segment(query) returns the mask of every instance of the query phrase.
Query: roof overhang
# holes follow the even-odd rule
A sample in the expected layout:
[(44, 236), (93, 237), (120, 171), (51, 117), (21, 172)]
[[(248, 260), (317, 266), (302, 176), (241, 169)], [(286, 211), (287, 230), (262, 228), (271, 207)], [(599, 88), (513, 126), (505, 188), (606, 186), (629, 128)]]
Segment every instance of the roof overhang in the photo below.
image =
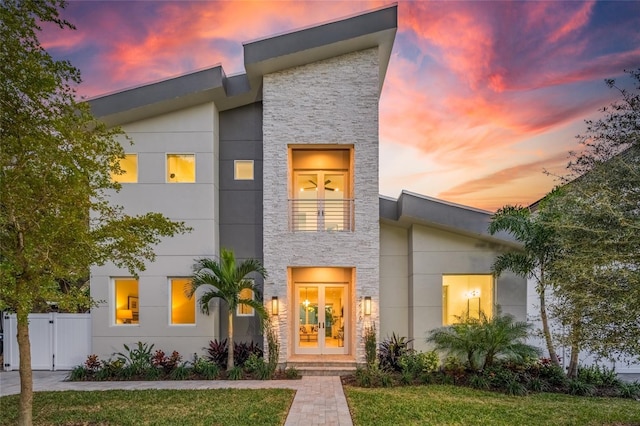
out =
[(219, 112), (260, 101), (262, 97), (262, 77), (266, 74), (374, 47), (379, 47), (379, 62), (380, 90), (384, 81), (397, 28), (397, 4), (340, 20), (244, 44), (245, 69), (247, 73), (227, 77), (220, 65), (161, 81), (93, 98), (88, 101), (95, 116), (110, 126), (120, 125), (209, 102), (215, 102)]
[(380, 197), (380, 218), (383, 223), (387, 223), (408, 228), (415, 224), (422, 225), (513, 247), (520, 248), (521, 244), (510, 234), (506, 232), (499, 232), (493, 235), (488, 232), (488, 227), (492, 216), (491, 212), (460, 205), (406, 191), (403, 191), (398, 199)]

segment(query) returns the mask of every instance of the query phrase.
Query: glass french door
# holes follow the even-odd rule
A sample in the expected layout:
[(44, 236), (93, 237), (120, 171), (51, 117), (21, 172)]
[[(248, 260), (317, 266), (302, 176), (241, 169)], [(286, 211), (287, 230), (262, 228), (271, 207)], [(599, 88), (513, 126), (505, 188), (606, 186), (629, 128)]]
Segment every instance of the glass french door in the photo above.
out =
[(296, 171), (295, 175), (294, 196), (294, 229), (306, 231), (341, 231), (348, 227), (349, 214), (349, 204), (344, 201), (348, 199), (347, 171)]
[(295, 336), (296, 354), (347, 354), (347, 319), (348, 297), (346, 284), (296, 284), (295, 289), (296, 319)]

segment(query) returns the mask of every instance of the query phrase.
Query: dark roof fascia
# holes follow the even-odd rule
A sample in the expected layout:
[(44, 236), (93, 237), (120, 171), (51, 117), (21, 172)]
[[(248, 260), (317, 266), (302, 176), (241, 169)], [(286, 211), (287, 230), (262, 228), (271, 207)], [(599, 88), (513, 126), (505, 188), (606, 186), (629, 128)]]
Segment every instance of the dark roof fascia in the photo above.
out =
[(502, 232), (492, 235), (487, 231), (492, 216), (491, 212), (460, 205), (409, 192), (404, 190), (397, 200), (380, 197), (380, 217), (383, 222), (396, 224), (407, 228), (414, 224), (424, 225), (468, 236), (499, 243), (517, 248), (522, 246), (510, 233)]
[(380, 89), (383, 84), (397, 28), (397, 4), (357, 16), (245, 44), (244, 53), (246, 73), (227, 77), (221, 65), (188, 74), (94, 98), (88, 101), (94, 115), (110, 126), (120, 125), (208, 102), (214, 102), (220, 111), (262, 101), (262, 78), (264, 74), (314, 62), (348, 53), (379, 46), (380, 78)]
[(375, 47), (379, 47), (379, 63), (380, 91), (384, 81), (397, 29), (397, 3), (377, 10), (336, 21), (244, 44), (245, 69), (250, 76), (260, 76), (357, 51)]
[(226, 76), (221, 66), (214, 67), (162, 81), (133, 88), (95, 98), (88, 101), (93, 114), (110, 126), (123, 124), (188, 107), (208, 102), (217, 97), (224, 96)]

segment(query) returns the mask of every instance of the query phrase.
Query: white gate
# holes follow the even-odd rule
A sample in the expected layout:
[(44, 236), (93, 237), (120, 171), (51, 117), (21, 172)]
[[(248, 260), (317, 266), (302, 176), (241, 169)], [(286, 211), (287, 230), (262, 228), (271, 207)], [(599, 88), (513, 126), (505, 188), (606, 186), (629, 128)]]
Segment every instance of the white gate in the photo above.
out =
[[(32, 369), (37, 370), (69, 370), (78, 365), (82, 364), (91, 353), (91, 314), (76, 314), (51, 313), (47, 314), (29, 314), (29, 332), (31, 347)], [(15, 314), (3, 314), (4, 344), (3, 352), (4, 358), (4, 369), (9, 371), (19, 369), (19, 354), (17, 340), (17, 319)]]

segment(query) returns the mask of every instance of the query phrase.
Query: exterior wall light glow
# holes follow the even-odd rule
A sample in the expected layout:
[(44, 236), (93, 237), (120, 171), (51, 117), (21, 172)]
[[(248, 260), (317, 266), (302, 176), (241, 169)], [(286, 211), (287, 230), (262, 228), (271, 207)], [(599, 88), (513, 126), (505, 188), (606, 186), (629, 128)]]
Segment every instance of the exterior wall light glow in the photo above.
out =
[(272, 315), (279, 315), (279, 305), (278, 298), (277, 296), (273, 296), (272, 299)]
[(367, 315), (371, 315), (371, 298), (370, 296), (366, 296), (364, 299), (364, 314)]

